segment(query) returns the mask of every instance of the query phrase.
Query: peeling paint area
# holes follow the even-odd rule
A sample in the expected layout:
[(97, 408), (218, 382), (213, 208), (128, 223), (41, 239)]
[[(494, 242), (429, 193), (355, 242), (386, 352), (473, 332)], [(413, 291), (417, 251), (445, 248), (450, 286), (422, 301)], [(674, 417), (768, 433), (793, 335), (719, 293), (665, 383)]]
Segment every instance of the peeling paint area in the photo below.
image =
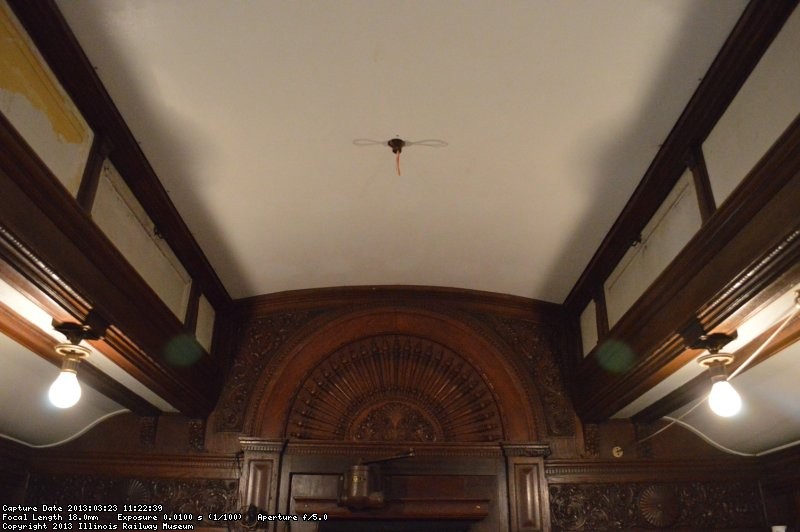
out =
[(93, 134), (89, 127), (33, 45), (5, 2), (0, 1), (0, 110), (70, 192), (76, 196), (82, 173), (90, 150)]

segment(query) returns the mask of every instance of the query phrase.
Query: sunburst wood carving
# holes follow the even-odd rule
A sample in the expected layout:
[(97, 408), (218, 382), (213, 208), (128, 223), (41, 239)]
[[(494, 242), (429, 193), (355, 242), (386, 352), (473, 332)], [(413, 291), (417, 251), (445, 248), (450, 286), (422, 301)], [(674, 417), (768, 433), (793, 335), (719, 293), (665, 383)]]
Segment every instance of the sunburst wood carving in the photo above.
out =
[(383, 335), (354, 342), (331, 354), (306, 378), (295, 398), (288, 421), (287, 434), (292, 438), (317, 440), (434, 442), (441, 441), (470, 442), (503, 440), (503, 432), (497, 405), (490, 388), (475, 368), (452, 350), (421, 338), (399, 335)]
[(639, 509), (644, 520), (653, 526), (662, 527), (667, 527), (673, 524), (680, 514), (680, 500), (674, 489), (669, 486), (663, 485), (650, 485), (641, 492), (639, 499)]

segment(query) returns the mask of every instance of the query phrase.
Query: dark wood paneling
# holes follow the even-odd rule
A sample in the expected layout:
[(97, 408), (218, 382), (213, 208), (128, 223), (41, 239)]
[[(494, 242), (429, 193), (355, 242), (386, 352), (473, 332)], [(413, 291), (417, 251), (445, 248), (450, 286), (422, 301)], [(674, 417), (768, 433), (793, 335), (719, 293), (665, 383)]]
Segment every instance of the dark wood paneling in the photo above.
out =
[(701, 145), (716, 124), (796, 6), (798, 0), (782, 0), (767, 2), (750, 2), (645, 174), (642, 180), (564, 303), (570, 315), (578, 316), (596, 290), (614, 269), (641, 230), (660, 206), (684, 171), (688, 154), (692, 146)]
[(245, 501), (247, 505), (252, 505), (267, 511), (274, 511), (274, 497), (271, 496), (274, 484), (273, 478), (276, 465), (274, 460), (253, 460), (248, 463), (248, 472)]
[(556, 484), (550, 486), (550, 495), (553, 530), (663, 530), (667, 529), (690, 530), (760, 530), (766, 527), (757, 482), (752, 481), (675, 483), (657, 482), (644, 484)]
[(101, 134), (112, 148), (109, 157), (184, 266), (218, 312), (224, 311), (230, 303), (230, 297), (194, 238), (177, 211), (142, 151), (54, 2), (50, 0), (32, 2), (11, 0), (9, 4), (60, 82), (96, 134)]
[(731, 457), (726, 459), (690, 460), (581, 460), (547, 460), (545, 464), (545, 474), (549, 484), (575, 484), (614, 483), (619, 484), (657, 482), (676, 482), (683, 481), (690, 482), (723, 481), (734, 479), (757, 480), (762, 468), (761, 462), (754, 458)]
[(0, 436), (0, 501), (9, 504), (18, 504), (24, 502), (28, 479), (28, 464), (32, 449)]
[[(355, 521), (372, 520), (385, 523), (413, 520), (439, 520), (446, 524), (449, 520), (475, 520), (470, 530), (492, 532), (507, 528), (505, 461), (500, 444), (464, 444), (414, 445), (417, 456), (382, 464), (382, 488), (386, 502), (385, 507), (365, 510), (353, 510), (337, 505), (338, 477), (350, 467), (362, 460), (372, 460), (396, 455), (408, 449), (399, 444), (331, 442), (297, 443), (290, 442), (284, 453), (281, 477), (281, 493), (278, 511), (285, 514), (301, 514), (311, 512), (326, 512), (331, 516)], [(292, 524), (291, 530), (317, 530), (314, 526)]]
[[(122, 521), (119, 516), (147, 515), (154, 516), (161, 529), (166, 529), (162, 515), (170, 515), (170, 522), (191, 524), (192, 529), (227, 528), (227, 522), (208, 519), (209, 514), (239, 511), (237, 497), (239, 483), (235, 480), (217, 479), (213, 478), (197, 479), (158, 477), (151, 478), (145, 477), (110, 478), (102, 476), (91, 476), (82, 473), (68, 476), (37, 474), (32, 476), (26, 502), (32, 505), (46, 504), (59, 506), (63, 509), (60, 513), (63, 519), (70, 513), (67, 509), (78, 502), (89, 505), (89, 510), (77, 514), (95, 516), (97, 520), (83, 518), (76, 528), (82, 525), (84, 530), (91, 530), (95, 526), (103, 530), (103, 523), (114, 523), (122, 530), (126, 524), (131, 527), (131, 522)], [(157, 504), (161, 511), (147, 511), (131, 512), (124, 509), (123, 504), (148, 506)], [(94, 505), (107, 510), (94, 510)], [(76, 494), (80, 494), (81, 501), (76, 501)]]
[(705, 224), (656, 281), (610, 331), (609, 337), (628, 346), (634, 355), (632, 366), (622, 374), (604, 370), (597, 356), (590, 356), (580, 361), (577, 373), (576, 408), (584, 421), (599, 421), (609, 417), (656, 383), (692, 359), (692, 353), (684, 351), (684, 340), (677, 334), (692, 320), (698, 321), (706, 331), (712, 330), (738, 311), (746, 301), (760, 294), (800, 260), (800, 167), (800, 117), (798, 117), (728, 199)]
[(206, 453), (193, 455), (182, 454), (132, 453), (115, 452), (111, 449), (104, 452), (66, 452), (55, 448), (53, 449), (36, 450), (31, 460), (30, 469), (32, 474), (47, 474), (60, 476), (81, 475), (113, 477), (166, 478), (205, 478), (238, 479), (239, 473), (235, 456), (230, 455)]
[(549, 496), (544, 475), (544, 463), (542, 458), (524, 457), (509, 457), (508, 462), (508, 469), (510, 520), (510, 532), (549, 531), (550, 527)]
[(168, 342), (184, 333), (184, 327), (68, 193), (4, 117), (0, 116), (0, 212), (0, 248), (3, 258), (43, 292), (78, 317), (92, 309), (111, 324), (104, 342), (112, 348), (105, 352), (112, 360), (183, 412), (193, 417), (204, 417), (214, 406), (221, 383), (219, 361), (206, 357), (190, 367), (170, 366), (163, 357), (163, 351)]
[(796, 531), (800, 526), (800, 474), (800, 445), (795, 445), (794, 447), (762, 457), (761, 459), (764, 471), (761, 481), (768, 522), (771, 524), (788, 526)]
[[(759, 459), (729, 456), (717, 459), (631, 460), (624, 458), (609, 460), (546, 460), (545, 471), (549, 487), (552, 530), (669, 529), (692, 530), (723, 529), (754, 530), (765, 526), (758, 481), (764, 467)], [(694, 457), (703, 445), (693, 435), (694, 449), (685, 449), (675, 455), (688, 453)]]

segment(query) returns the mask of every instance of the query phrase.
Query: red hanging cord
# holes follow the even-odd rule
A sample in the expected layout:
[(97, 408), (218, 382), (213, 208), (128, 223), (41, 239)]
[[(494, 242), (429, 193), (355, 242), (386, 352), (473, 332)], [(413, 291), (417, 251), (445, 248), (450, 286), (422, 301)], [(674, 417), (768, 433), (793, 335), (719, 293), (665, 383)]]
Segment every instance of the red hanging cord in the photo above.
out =
[(396, 155), (396, 168), (398, 176), (401, 176), (400, 161), (400, 154), (403, 148), (406, 144), (406, 142), (399, 138), (393, 138), (387, 142), (388, 145)]

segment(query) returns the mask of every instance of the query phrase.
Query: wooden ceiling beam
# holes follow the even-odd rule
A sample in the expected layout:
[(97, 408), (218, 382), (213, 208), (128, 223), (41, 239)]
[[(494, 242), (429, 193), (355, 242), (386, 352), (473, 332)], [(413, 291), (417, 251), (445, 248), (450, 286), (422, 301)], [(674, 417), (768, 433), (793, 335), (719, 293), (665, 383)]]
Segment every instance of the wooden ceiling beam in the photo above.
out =
[(607, 419), (692, 359), (692, 353), (685, 350), (686, 339), (682, 337), (693, 323), (710, 332), (737, 314), (748, 301), (769, 289), (800, 261), (800, 167), (800, 116), (794, 121), (718, 211), (708, 221), (653, 284), (610, 331), (609, 338), (629, 349), (633, 359), (628, 368), (619, 372), (605, 369), (597, 352), (581, 360), (575, 369), (575, 406), (584, 421), (601, 421)]
[(597, 287), (602, 285), (658, 208), (663, 202), (685, 170), (694, 148), (701, 145), (717, 123), (797, 5), (799, 0), (754, 1), (750, 2), (681, 115), (621, 213), (564, 302), (570, 315), (578, 316), (594, 294)]
[(218, 357), (205, 356), (192, 365), (181, 367), (170, 364), (164, 356), (164, 349), (171, 340), (188, 334), (185, 328), (63, 187), (4, 116), (0, 115), (0, 205), (0, 256), (41, 292), (39, 299), (48, 298), (65, 313), (81, 318), (92, 309), (110, 324), (104, 343), (111, 347), (105, 352), (114, 362), (187, 416), (204, 417), (212, 410), (221, 387), (222, 362)]
[[(797, 261), (800, 245), (793, 232), (800, 228), (799, 204), (800, 178), (800, 118), (795, 121), (719, 210), (705, 213), (703, 227), (665, 271), (614, 326), (607, 337), (630, 351), (633, 360), (625, 370), (617, 373), (604, 369), (595, 352), (584, 358), (577, 342), (571, 342), (564, 351), (564, 363), (577, 412), (586, 421), (601, 421), (607, 419), (691, 359), (680, 333), (693, 322), (709, 330), (735, 315), (750, 298), (755, 297)], [(566, 319), (565, 330), (574, 337), (579, 335), (578, 320), (586, 305), (603, 289), (603, 284), (687, 168), (697, 164), (699, 149), (798, 4), (797, 0), (750, 2), (623, 210), (564, 303)], [(706, 210), (716, 207), (710, 201), (704, 202)]]
[(133, 135), (54, 1), (50, 0), (30, 1), (9, 0), (10, 6), (57, 78), (95, 134), (103, 139), (110, 159), (183, 265), (218, 312), (223, 313), (231, 303), (230, 297), (199, 245), (181, 217)]

